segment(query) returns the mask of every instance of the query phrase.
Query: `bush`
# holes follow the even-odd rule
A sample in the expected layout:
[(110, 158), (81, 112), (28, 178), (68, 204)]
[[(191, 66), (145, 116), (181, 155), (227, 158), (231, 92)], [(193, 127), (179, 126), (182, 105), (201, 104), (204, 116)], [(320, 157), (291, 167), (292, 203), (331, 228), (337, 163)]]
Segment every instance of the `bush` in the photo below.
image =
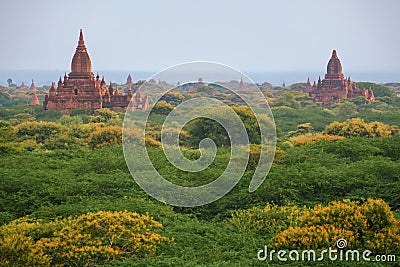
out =
[(292, 137), (289, 139), (291, 143), (297, 146), (299, 145), (303, 145), (311, 142), (324, 140), (329, 141), (335, 141), (344, 139), (346, 137), (341, 136), (324, 134), (320, 133), (312, 134), (311, 133), (309, 134), (299, 135)]
[(362, 119), (358, 118), (353, 118), (343, 122), (339, 122), (335, 121), (328, 125), (325, 130), (325, 133), (329, 135), (335, 135), (349, 137), (381, 137), (390, 136), (392, 133), (392, 127), (383, 123), (379, 122), (375, 122), (367, 123)]
[(20, 218), (0, 227), (0, 260), (1, 258), (0, 266), (50, 266), (51, 262), (51, 258), (43, 252), (43, 250), (37, 247), (35, 239), (39, 236), (45, 236), (52, 230), (54, 225), (27, 218)]
[(26, 149), (25, 148), (24, 144), (15, 142), (2, 142), (4, 143), (0, 143), (0, 154), (5, 154), (18, 152), (22, 152)]
[(91, 266), (105, 263), (115, 260), (120, 260), (134, 256), (140, 258), (155, 254), (158, 244), (171, 242), (173, 240), (154, 232), (154, 229), (162, 228), (162, 225), (149, 216), (126, 211), (118, 212), (98, 211), (100, 212), (83, 214), (78, 217), (45, 222), (25, 217), (11, 222), (0, 227), (0, 253), (2, 266)]
[(100, 128), (90, 133), (87, 140), (88, 143), (91, 148), (99, 148), (115, 143), (121, 143), (122, 141), (122, 128), (119, 126), (107, 126)]
[(153, 107), (152, 112), (153, 112), (157, 114), (168, 115), (174, 108), (174, 106), (173, 105), (169, 103), (164, 100), (161, 100)]
[(95, 111), (95, 116), (90, 116), (89, 118), (89, 122), (95, 122), (93, 123), (102, 122), (107, 122), (111, 120), (119, 118), (119, 117), (118, 113), (107, 108), (103, 108)]
[(291, 226), (287, 229), (277, 234), (273, 239), (273, 246), (278, 248), (297, 249), (302, 249), (335, 247), (337, 239), (344, 238), (348, 243), (348, 247), (352, 249), (362, 248), (366, 248), (376, 253), (400, 253), (400, 234), (399, 221), (395, 219), (388, 205), (382, 200), (367, 199), (363, 204), (356, 202), (346, 200), (342, 201), (332, 201), (327, 206), (317, 205), (311, 210), (303, 214), (299, 220), (299, 226), (295, 227)]
[(83, 120), (81, 116), (71, 116), (65, 115), (60, 118), (59, 123), (61, 123), (63, 125), (71, 127), (75, 126), (75, 127), (83, 124)]
[(307, 134), (312, 132), (313, 131), (313, 127), (312, 127), (311, 123), (302, 123), (304, 124), (299, 124), (296, 131), (292, 131), (288, 132), (287, 137), (293, 137), (295, 136)]
[(24, 122), (31, 122), (36, 120), (35, 117), (28, 113), (21, 113), (14, 116), (10, 119), (10, 123), (13, 125), (17, 125)]
[[(249, 147), (249, 155), (248, 162), (246, 170), (255, 170), (257, 167), (259, 163), (259, 159), (261, 154), (262, 145), (250, 144)], [(276, 146), (273, 161), (275, 163), (280, 163), (282, 162), (284, 158), (286, 153), (281, 148), (277, 147)], [(272, 147), (268, 147), (265, 143), (267, 156), (269, 159), (269, 154), (272, 149)]]
[(28, 139), (32, 139), (39, 143), (44, 143), (47, 139), (65, 131), (66, 129), (60, 124), (52, 122), (23, 122), (15, 127), (14, 130), (17, 137), (22, 140)]
[(145, 139), (145, 143), (146, 147), (151, 148), (160, 148), (162, 147), (162, 143), (159, 141), (158, 141), (152, 137), (148, 136), (146, 136)]
[[(222, 107), (209, 110), (210, 116), (216, 119), (212, 119), (201, 117), (194, 119), (185, 125), (184, 129), (191, 137), (186, 144), (192, 147), (197, 147), (200, 141), (206, 138), (212, 139), (218, 147), (225, 146), (230, 146), (231, 141), (225, 128), (218, 122), (216, 120), (224, 121), (228, 125), (232, 127), (240, 127), (241, 122), (247, 132), (247, 136), (250, 144), (258, 144), (267, 142), (272, 136), (263, 136), (264, 140), (261, 140), (260, 127), (269, 135), (273, 132), (269, 129), (274, 129), (275, 126), (272, 120), (265, 114), (258, 114), (259, 122), (258, 122), (257, 118), (251, 109), (246, 106), (234, 106), (231, 108)], [(240, 120), (239, 122), (237, 121), (230, 115), (231, 109), (237, 114)], [(240, 140), (244, 143), (246, 141)]]
[(256, 235), (263, 234), (275, 234), (287, 229), (289, 227), (294, 227), (298, 225), (299, 217), (308, 209), (304, 207), (302, 208), (295, 206), (280, 206), (271, 204), (267, 204), (263, 209), (255, 207), (245, 210), (237, 210), (232, 213), (232, 217), (227, 221), (237, 229), (243, 232)]

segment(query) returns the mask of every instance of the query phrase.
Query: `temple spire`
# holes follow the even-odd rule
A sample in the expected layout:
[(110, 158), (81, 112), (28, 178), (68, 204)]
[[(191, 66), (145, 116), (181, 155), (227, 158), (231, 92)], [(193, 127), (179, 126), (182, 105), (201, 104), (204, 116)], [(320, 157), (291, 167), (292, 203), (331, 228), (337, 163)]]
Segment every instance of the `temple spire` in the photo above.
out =
[(29, 106), (40, 105), (37, 94), (36, 86), (35, 85), (33, 80), (32, 78), (32, 83), (30, 87), (30, 89), (33, 89), (34, 93), (32, 97), (31, 98)]
[(131, 75), (129, 74), (127, 78), (126, 85), (132, 85), (133, 84), (133, 80)]
[(84, 78), (82, 77), (90, 78), (94, 77), (93, 73), (92, 72), (92, 64), (85, 45), (82, 30), (81, 28), (79, 38), (78, 45), (76, 48), (76, 50), (71, 63), (71, 73), (69, 74), (69, 78)]
[(309, 76), (307, 80), (305, 92), (310, 93), (311, 89), (310, 77), (309, 79)]
[(85, 46), (83, 34), (82, 29), (80, 29), (79, 41), (78, 42), (77, 50), (86, 50), (86, 46)]
[(63, 87), (63, 83), (61, 77), (61, 75), (60, 75), (57, 87), (58, 89), (62, 87)]
[(56, 91), (55, 84), (53, 81), (51, 87), (49, 91), (49, 95), (52, 97), (56, 96)]
[(36, 90), (36, 87), (34, 83), (34, 81), (32, 78), (32, 82), (30, 88), (30, 89), (35, 90)]
[(110, 82), (109, 89), (109, 94), (112, 95), (114, 94), (114, 91), (111, 80)]
[(137, 90), (135, 95), (136, 97), (136, 101), (138, 102), (142, 102), (142, 98), (140, 89), (140, 85)]

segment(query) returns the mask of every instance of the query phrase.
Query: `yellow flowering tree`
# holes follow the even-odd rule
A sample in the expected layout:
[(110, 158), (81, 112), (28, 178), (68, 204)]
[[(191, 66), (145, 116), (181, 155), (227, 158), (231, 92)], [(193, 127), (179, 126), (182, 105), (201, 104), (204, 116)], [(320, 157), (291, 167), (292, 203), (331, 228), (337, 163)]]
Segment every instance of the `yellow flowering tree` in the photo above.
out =
[(308, 133), (306, 134), (305, 134), (294, 136), (289, 139), (292, 144), (297, 146), (300, 145), (304, 145), (311, 142), (324, 140), (329, 141), (335, 141), (345, 139), (345, 136), (331, 135), (320, 133)]
[(311, 210), (303, 214), (299, 219), (299, 226), (295, 227), (290, 226), (288, 229), (284, 230), (273, 237), (273, 247), (292, 249), (321, 248), (334, 247), (337, 240), (340, 238), (346, 239), (350, 248), (367, 248), (375, 252), (400, 252), (400, 221), (395, 219), (388, 205), (382, 200), (367, 199), (363, 204), (346, 200), (342, 201), (332, 201), (327, 206), (317, 205)]
[(328, 125), (325, 129), (325, 133), (331, 135), (336, 135), (348, 137), (356, 137), (360, 136), (373, 137), (381, 137), (388, 136), (392, 135), (392, 131), (393, 127), (389, 125), (380, 122), (376, 122), (366, 123), (363, 119), (357, 118), (353, 118), (347, 120), (343, 122), (339, 122), (335, 121)]
[(14, 129), (15, 134), (18, 139), (22, 141), (25, 140), (30, 139), (34, 140), (38, 143), (44, 143), (46, 139), (48, 139), (53, 136), (63, 132), (66, 129), (60, 124), (52, 122), (39, 122), (34, 121), (30, 122), (24, 122), (16, 126)]
[(31, 219), (27, 217), (23, 217), (0, 227), (0, 266), (50, 266), (51, 262), (51, 257), (45, 254), (44, 251), (36, 246), (36, 241), (41, 236), (51, 235), (54, 230), (63, 226), (58, 220), (48, 223), (43, 222), (39, 220)]
[(104, 126), (90, 133), (87, 139), (88, 145), (92, 148), (99, 148), (115, 143), (121, 143), (122, 141), (122, 128), (119, 126)]
[(126, 211), (120, 212), (98, 211), (100, 212), (83, 214), (76, 218), (69, 218), (46, 223), (41, 221), (23, 218), (0, 227), (0, 246), (1, 266), (91, 266), (134, 256), (139, 257), (155, 254), (158, 244), (171, 242), (172, 240), (153, 231), (163, 226), (147, 214), (143, 215)]

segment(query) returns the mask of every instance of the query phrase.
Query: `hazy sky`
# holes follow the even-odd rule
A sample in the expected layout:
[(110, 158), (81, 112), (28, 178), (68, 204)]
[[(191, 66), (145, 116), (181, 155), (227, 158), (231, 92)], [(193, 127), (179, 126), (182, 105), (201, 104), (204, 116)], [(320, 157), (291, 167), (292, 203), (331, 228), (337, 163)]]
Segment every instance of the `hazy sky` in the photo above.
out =
[(333, 49), (337, 49), (339, 57), (342, 61), (345, 72), (358, 71), (400, 72), (400, 1), (238, 1), (177, 1), (48, 1), (16, 0), (10, 1), (0, 0), (0, 70), (15, 69), (68, 70), (78, 39), (79, 29), (83, 28), (86, 43), (95, 70), (130, 70), (157, 71), (172, 65), (193, 60), (204, 60), (220, 62), (244, 71), (323, 71)]

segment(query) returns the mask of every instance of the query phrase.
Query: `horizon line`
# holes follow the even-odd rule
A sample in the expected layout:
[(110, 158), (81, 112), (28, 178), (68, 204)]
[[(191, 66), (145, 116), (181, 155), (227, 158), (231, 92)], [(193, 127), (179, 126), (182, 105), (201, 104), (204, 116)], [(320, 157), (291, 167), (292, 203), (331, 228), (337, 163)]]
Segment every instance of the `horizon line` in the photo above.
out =
[[(256, 73), (302, 73), (306, 72), (317, 73), (317, 72), (326, 73), (325, 71), (315, 70), (241, 70), (241, 72)], [(122, 69), (100, 69), (96, 71), (92, 71), (93, 73), (105, 71), (107, 72), (111, 71), (118, 72), (152, 72), (156, 73), (160, 71), (161, 70), (149, 70), (143, 69), (145, 70), (134, 69), (130, 70)], [(0, 69), (0, 71), (4, 71), (2, 72), (9, 71), (54, 71), (67, 72), (67, 73), (71, 72), (70, 70), (66, 71), (65, 69), (40, 69), (23, 68), (19, 69)], [(357, 73), (383, 73), (400, 74), (400, 70), (391, 71), (385, 70), (349, 70), (345, 72), (352, 73), (350, 72)]]

